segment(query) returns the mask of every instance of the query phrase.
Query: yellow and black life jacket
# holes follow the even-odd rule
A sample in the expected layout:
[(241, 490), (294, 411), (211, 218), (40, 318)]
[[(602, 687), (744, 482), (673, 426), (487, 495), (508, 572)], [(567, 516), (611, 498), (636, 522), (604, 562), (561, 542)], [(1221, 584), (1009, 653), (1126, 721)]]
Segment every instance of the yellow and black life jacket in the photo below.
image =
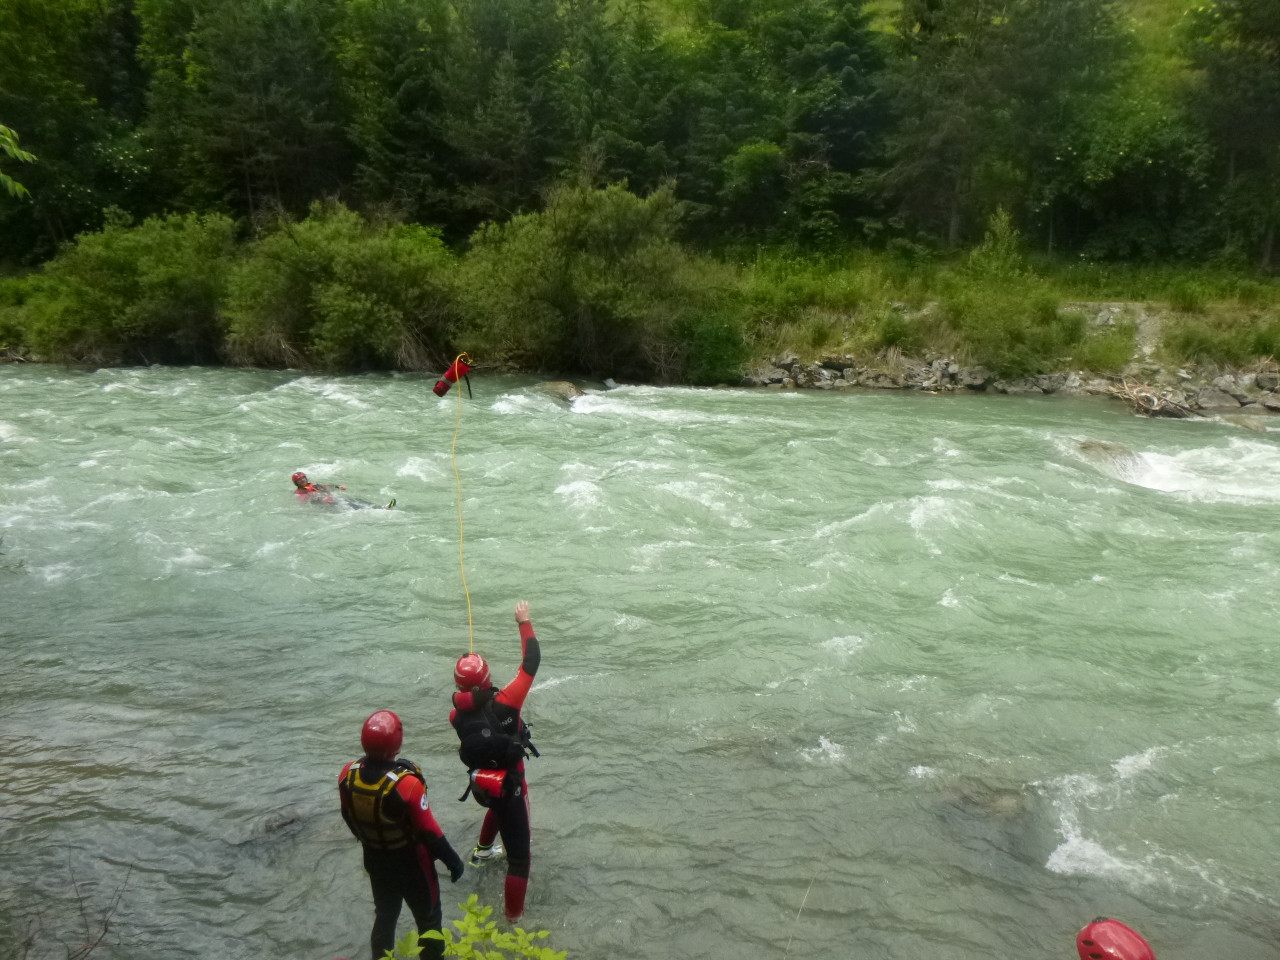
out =
[(425, 782), (421, 770), (410, 761), (398, 759), (382, 771), (374, 783), (366, 783), (360, 776), (362, 765), (368, 761), (363, 758), (351, 764), (344, 782), (349, 797), (351, 820), (359, 839), (366, 845), (380, 849), (397, 849), (407, 846), (412, 839), (410, 822), (402, 800), (398, 797), (393, 801), (391, 810), (387, 809), (388, 801), (403, 776), (415, 776)]

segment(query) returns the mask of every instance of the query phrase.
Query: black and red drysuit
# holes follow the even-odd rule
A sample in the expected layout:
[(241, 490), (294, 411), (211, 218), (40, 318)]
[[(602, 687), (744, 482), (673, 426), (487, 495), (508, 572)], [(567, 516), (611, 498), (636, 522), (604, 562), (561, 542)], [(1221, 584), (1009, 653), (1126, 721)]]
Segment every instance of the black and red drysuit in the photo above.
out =
[[(419, 934), (441, 929), (442, 915), (435, 859), (445, 863), (454, 882), (463, 874), (463, 863), (446, 838), (428, 806), (426, 785), (420, 769), (410, 761), (399, 759), (391, 761), (363, 757), (344, 766), (338, 784), (343, 819), (362, 844), (364, 865), (370, 879), (375, 907), (375, 917), (370, 940), (373, 958), (381, 958), (394, 947), (396, 924), (403, 902), (409, 905)], [(444, 941), (420, 937), (423, 958), (443, 957)]]
[(480, 848), (488, 848), (500, 834), (506, 851), (507, 869), (504, 891), (504, 912), (508, 921), (513, 922), (522, 916), (531, 862), (530, 809), (524, 763), (524, 747), (528, 742), (528, 731), (521, 718), (521, 711), (540, 663), (540, 647), (530, 621), (521, 621), (519, 626), (522, 648), (522, 663), (514, 679), (495, 694), (492, 687), (453, 693), (450, 721), (461, 739), (460, 755), (465, 753), (468, 742), (477, 732), (491, 728), (510, 744), (505, 760), (494, 760), (482, 765), (486, 769), (503, 771), (500, 789), (495, 794), (476, 787), (472, 791), (480, 802), (487, 807), (478, 842)]

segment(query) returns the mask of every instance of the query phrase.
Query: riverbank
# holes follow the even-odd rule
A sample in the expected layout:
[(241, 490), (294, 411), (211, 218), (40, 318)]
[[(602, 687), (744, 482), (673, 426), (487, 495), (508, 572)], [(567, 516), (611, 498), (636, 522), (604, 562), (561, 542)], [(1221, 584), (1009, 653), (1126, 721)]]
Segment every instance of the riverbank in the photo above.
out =
[[(1273, 278), (1221, 267), (1071, 262), (1030, 257), (1007, 219), (997, 218), (986, 240), (974, 250), (914, 256), (856, 248), (819, 254), (785, 248), (706, 252), (678, 242), (671, 197), (661, 192), (644, 199), (611, 187), (559, 191), (542, 212), (493, 226), (455, 250), (423, 227), (373, 222), (337, 204), (316, 207), (303, 222), (281, 218), (245, 239), (228, 218), (177, 216), (109, 226), (81, 236), (35, 272), (0, 279), (0, 350), (27, 359), (97, 365), (227, 365), (336, 374), (380, 370), (436, 374), (465, 349), (483, 368), (642, 383), (703, 386), (740, 382), (746, 369), (767, 383), (786, 381), (797, 363), (809, 365), (814, 385), (853, 378), (859, 386), (1026, 390), (1059, 390), (1113, 375), (1150, 385), (1165, 371), (1172, 389), (1197, 379), (1195, 402), (1220, 402), (1207, 388), (1223, 373), (1269, 373), (1259, 365), (1280, 356), (1280, 284)], [(1251, 388), (1229, 383), (1220, 391), (1252, 398)], [(904, 357), (928, 366), (928, 373), (903, 366)]]
[(1061, 371), (1018, 377), (1001, 376), (983, 365), (967, 365), (950, 356), (928, 351), (914, 357), (892, 347), (870, 357), (832, 351), (802, 358), (796, 351), (785, 352), (747, 366), (741, 385), (769, 389), (816, 389), (820, 390), (883, 389), (944, 393), (966, 391), (1010, 395), (1039, 395), (1095, 396), (1121, 400), (1145, 415), (1177, 417), (1280, 413), (1280, 364), (1272, 356), (1238, 369), (1220, 365), (1171, 364), (1163, 360), (1162, 337), (1168, 315), (1141, 303), (1104, 302), (1067, 304), (1064, 308), (1085, 313), (1092, 333), (1114, 327), (1118, 317), (1133, 317), (1133, 355), (1117, 372), (1101, 373), (1065, 364)]

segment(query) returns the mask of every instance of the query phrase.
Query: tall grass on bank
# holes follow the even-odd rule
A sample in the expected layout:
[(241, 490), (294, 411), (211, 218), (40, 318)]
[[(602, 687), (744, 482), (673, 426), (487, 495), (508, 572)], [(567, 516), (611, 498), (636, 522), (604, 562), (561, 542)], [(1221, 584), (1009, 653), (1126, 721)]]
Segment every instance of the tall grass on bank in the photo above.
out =
[(1163, 354), (1175, 363), (1215, 366), (1242, 367), (1259, 361), (1280, 359), (1280, 317), (1275, 314), (1243, 317), (1215, 312), (1203, 317), (1183, 316), (1168, 324), (1163, 337)]
[(1240, 309), (1280, 310), (1280, 283), (1274, 278), (1261, 277), (1244, 270), (1186, 265), (1140, 265), (1112, 263), (1046, 261), (1036, 263), (1037, 272), (1052, 284), (1065, 299), (1108, 302), (1146, 302), (1189, 313), (1201, 313), (1208, 304), (1218, 304)]
[(874, 255), (857, 249), (841, 255), (807, 256), (795, 250), (756, 250), (751, 258), (737, 262), (737, 281), (748, 343), (755, 358), (790, 353), (806, 356), (835, 351), (853, 354), (873, 354), (878, 350), (896, 347), (909, 353), (921, 346), (920, 338), (906, 314), (909, 309), (920, 307), (928, 300), (933, 273), (899, 258)]

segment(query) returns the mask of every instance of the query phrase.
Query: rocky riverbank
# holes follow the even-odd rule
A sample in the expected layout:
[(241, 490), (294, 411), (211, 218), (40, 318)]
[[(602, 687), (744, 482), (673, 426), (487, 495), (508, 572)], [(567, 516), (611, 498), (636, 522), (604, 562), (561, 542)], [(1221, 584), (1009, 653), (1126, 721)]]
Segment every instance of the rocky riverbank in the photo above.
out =
[(933, 393), (982, 392), (1012, 395), (1082, 395), (1118, 398), (1145, 415), (1174, 417), (1280, 413), (1280, 364), (1271, 357), (1244, 370), (1170, 368), (1153, 359), (1158, 353), (1161, 318), (1137, 304), (1087, 304), (1093, 325), (1107, 325), (1123, 311), (1137, 317), (1134, 357), (1119, 375), (1100, 375), (1083, 369), (1016, 378), (1001, 377), (981, 366), (966, 366), (947, 356), (910, 357), (891, 350), (870, 360), (847, 354), (825, 354), (806, 360), (791, 352), (751, 366), (744, 375), (741, 385), (766, 389), (811, 389), (840, 391), (858, 389), (914, 390)]

